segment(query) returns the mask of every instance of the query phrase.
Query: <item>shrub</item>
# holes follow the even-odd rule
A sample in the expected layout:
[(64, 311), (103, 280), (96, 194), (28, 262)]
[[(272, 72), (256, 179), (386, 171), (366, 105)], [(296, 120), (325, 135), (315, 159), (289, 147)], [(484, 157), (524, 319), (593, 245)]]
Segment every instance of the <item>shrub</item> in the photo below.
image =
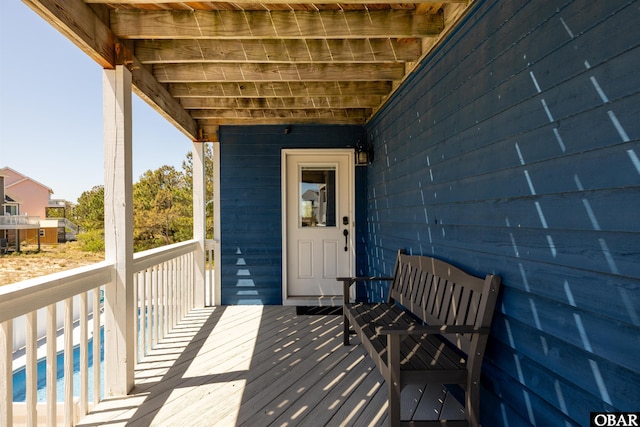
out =
[(92, 230), (81, 233), (77, 236), (81, 249), (88, 252), (101, 252), (105, 250), (104, 241), (104, 232), (101, 230)]

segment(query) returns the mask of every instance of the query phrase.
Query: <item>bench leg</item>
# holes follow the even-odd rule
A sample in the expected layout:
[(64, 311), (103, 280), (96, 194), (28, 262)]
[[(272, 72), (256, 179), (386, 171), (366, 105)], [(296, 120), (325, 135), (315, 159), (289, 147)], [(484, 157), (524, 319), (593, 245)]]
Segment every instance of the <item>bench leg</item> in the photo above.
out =
[(465, 409), (468, 422), (470, 427), (479, 427), (479, 397), (480, 391), (479, 378), (471, 378), (467, 385), (466, 396)]
[(350, 345), (350, 323), (346, 314), (343, 314), (343, 326), (344, 328), (343, 333), (343, 337), (344, 345), (346, 346)]
[(389, 427), (400, 427), (401, 423), (401, 389), (400, 366), (400, 346), (401, 336), (399, 335), (391, 334), (387, 336), (388, 361), (387, 359), (389, 372), (387, 380), (388, 386), (389, 418)]

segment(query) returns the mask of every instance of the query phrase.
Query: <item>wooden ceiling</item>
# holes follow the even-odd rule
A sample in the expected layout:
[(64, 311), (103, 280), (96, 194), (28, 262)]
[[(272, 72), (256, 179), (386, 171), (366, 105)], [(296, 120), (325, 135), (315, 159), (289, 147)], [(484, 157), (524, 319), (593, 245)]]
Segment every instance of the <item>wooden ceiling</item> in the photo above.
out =
[(348, 3), (333, 3), (328, 0), (299, 0), (294, 3), (283, 0), (272, 0), (268, 3), (256, 3), (246, 0), (231, 2), (173, 2), (158, 0), (22, 0), (105, 68), (112, 68), (117, 64), (124, 64), (131, 70), (135, 92), (193, 140), (216, 141), (219, 125), (294, 124), (365, 124), (399, 85), (467, 11), (472, 0), (424, 1), (418, 3), (404, 3), (374, 0), (353, 0)]

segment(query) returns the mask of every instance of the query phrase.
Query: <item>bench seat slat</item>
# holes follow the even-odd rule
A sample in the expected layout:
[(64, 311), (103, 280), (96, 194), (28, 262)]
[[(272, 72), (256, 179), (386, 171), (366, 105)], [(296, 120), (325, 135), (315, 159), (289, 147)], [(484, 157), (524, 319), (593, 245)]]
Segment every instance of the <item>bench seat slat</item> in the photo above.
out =
[[(415, 337), (406, 337), (402, 342), (401, 352), (404, 361), (411, 370), (432, 370), (437, 369), (446, 370), (465, 369), (465, 361), (453, 350), (451, 346), (443, 343), (441, 338), (429, 335), (425, 338)], [(359, 313), (353, 317), (352, 322), (362, 329), (368, 340), (374, 343), (378, 355), (386, 366), (386, 335), (381, 335), (376, 331), (377, 327), (392, 324), (401, 328), (407, 328), (416, 323), (415, 319), (396, 305), (382, 304), (369, 304), (359, 303), (351, 307), (350, 313)]]

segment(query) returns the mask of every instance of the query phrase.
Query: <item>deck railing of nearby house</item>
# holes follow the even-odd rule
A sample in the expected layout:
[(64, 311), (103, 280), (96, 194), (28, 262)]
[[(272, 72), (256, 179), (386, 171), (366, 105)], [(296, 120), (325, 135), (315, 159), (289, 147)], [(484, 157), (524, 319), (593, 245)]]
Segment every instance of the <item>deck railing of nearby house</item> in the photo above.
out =
[(0, 227), (7, 229), (12, 229), (24, 227), (25, 228), (34, 228), (39, 226), (40, 217), (36, 216), (10, 215), (0, 215)]
[[(111, 264), (104, 262), (0, 287), (0, 426), (11, 426), (14, 422), (34, 425), (45, 418), (48, 425), (62, 424), (71, 425), (89, 411), (89, 386), (94, 397), (101, 396), (103, 387), (100, 380), (100, 361), (102, 316), (95, 314), (108, 307), (102, 304), (103, 288), (114, 280), (115, 267)], [(142, 360), (147, 351), (155, 346), (194, 306), (194, 256), (199, 242), (193, 240), (135, 254), (133, 262), (134, 307), (136, 311), (136, 329), (134, 342), (126, 343), (135, 347), (136, 361)], [(13, 370), (16, 363), (23, 364), (26, 372), (26, 402), (21, 404), (13, 403)], [(37, 367), (40, 357), (46, 357), (46, 403), (37, 404)], [(57, 352), (64, 353), (64, 403), (57, 403), (56, 388)], [(73, 398), (73, 346), (79, 346), (79, 365), (80, 389), (78, 398)], [(14, 331), (19, 323), (24, 325), (25, 345), (17, 351), (24, 353), (20, 361), (15, 361)], [(89, 384), (89, 345), (93, 352), (93, 383)], [(104, 348), (104, 359), (109, 359), (110, 348)]]

